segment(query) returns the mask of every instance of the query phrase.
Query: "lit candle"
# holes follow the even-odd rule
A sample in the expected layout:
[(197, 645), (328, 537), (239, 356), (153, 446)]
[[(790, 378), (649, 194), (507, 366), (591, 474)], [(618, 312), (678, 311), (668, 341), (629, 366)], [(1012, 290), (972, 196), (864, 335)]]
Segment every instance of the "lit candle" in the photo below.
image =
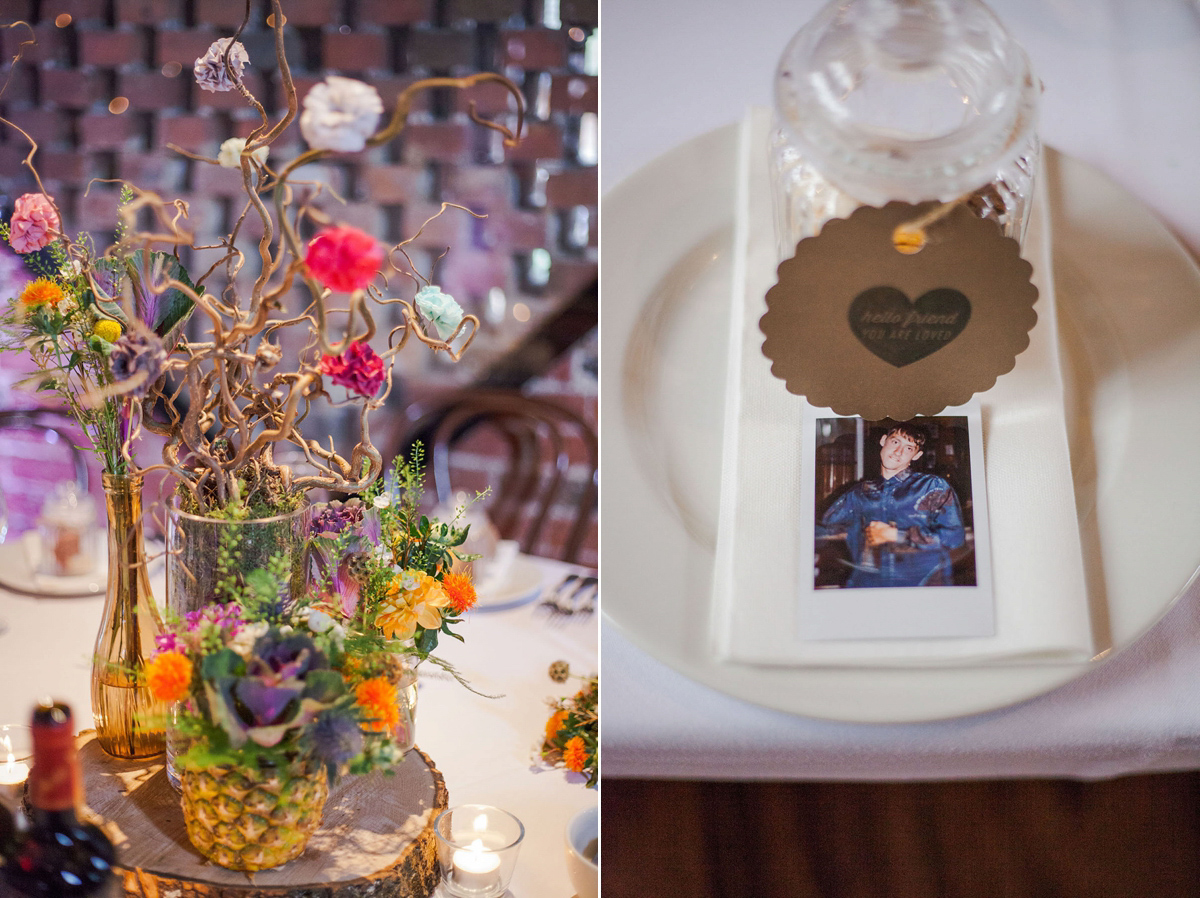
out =
[(475, 839), (468, 848), (455, 850), (453, 855), (454, 881), (455, 885), (465, 890), (484, 892), (497, 888), (500, 883), (499, 870), (501, 859), (496, 853), (485, 849), (481, 839)]
[(30, 769), (28, 765), (22, 762), (16, 762), (11, 737), (6, 733), (0, 736), (0, 745), (7, 754), (7, 761), (0, 769), (0, 785), (12, 786), (21, 784), (27, 779)]

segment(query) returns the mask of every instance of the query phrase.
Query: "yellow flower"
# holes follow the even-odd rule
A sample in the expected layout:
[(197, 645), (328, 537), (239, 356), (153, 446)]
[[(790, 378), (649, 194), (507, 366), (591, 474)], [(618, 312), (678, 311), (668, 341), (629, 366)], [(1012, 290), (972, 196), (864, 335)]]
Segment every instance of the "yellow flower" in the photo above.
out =
[(564, 763), (568, 770), (579, 773), (583, 772), (587, 759), (587, 752), (583, 738), (579, 736), (575, 736), (566, 742), (563, 755)]
[(374, 732), (390, 732), (400, 723), (397, 688), (384, 677), (377, 677), (360, 682), (355, 690), (357, 703), (366, 713), (368, 720), (364, 725), (367, 730)]
[(151, 694), (156, 700), (170, 703), (182, 700), (188, 695), (194, 665), (185, 655), (176, 651), (167, 651), (157, 655), (146, 664), (146, 679)]
[(381, 612), (377, 618), (377, 624), (386, 637), (404, 640), (413, 637), (418, 625), (426, 629), (435, 629), (441, 626), (442, 619), (440, 609), (447, 606), (449, 600), (440, 583), (426, 573), (417, 571), (404, 571), (393, 577), (386, 596), (380, 603)]
[(28, 307), (32, 307), (45, 304), (56, 305), (64, 299), (64, 294), (60, 286), (45, 278), (38, 278), (27, 285), (19, 297), (20, 301)]
[(120, 336), (122, 332), (122, 327), (117, 321), (109, 319), (99, 319), (96, 324), (93, 333), (93, 335), (107, 342), (112, 343), (116, 341)]

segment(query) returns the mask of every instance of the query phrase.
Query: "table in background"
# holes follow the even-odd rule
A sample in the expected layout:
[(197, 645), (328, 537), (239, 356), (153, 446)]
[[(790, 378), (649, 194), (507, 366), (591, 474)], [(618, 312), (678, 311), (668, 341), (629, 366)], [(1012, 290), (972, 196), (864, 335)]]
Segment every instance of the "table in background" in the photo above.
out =
[[(444, 776), (451, 806), (479, 802), (508, 810), (524, 823), (526, 834), (509, 891), (511, 898), (566, 898), (573, 893), (565, 867), (564, 830), (573, 814), (598, 803), (598, 793), (585, 787), (581, 776), (539, 766), (536, 753), (549, 715), (548, 699), (574, 692), (577, 683), (555, 684), (547, 674), (552, 661), (566, 660), (577, 674), (594, 674), (597, 666), (597, 626), (595, 614), (555, 620), (532, 602), (510, 610), (470, 612), (457, 630), (467, 641), (444, 639), (436, 654), (452, 663), (479, 692), (499, 698), (474, 695), (430, 663), (421, 666), (416, 739)], [(0, 636), (0, 723), (25, 723), (36, 699), (48, 695), (72, 704), (80, 730), (90, 721), (90, 661), (104, 598), (30, 598), (0, 589), (0, 616), (9, 626)], [(538, 558), (544, 584), (552, 584), (577, 568)], [(161, 573), (154, 584), (157, 596), (163, 595)]]
[[(1164, 620), (1140, 641), (1079, 679), (1047, 695), (985, 714), (934, 723), (877, 725), (849, 724), (799, 717), (754, 706), (698, 684), (644, 653), (607, 620), (604, 624), (604, 776), (718, 778), (889, 779), (1058, 776), (1103, 777), (1135, 772), (1200, 767), (1200, 589), (1195, 584)], [(1027, 51), (1045, 87), (1039, 128), (1043, 141), (1100, 169), (1155, 210), (1195, 254), (1200, 250), (1200, 4), (1191, 1), (1069, 0), (994, 0), (989, 4)], [(767, 0), (700, 13), (684, 0), (605, 0), (603, 187), (605, 192), (660, 154), (695, 136), (740, 119), (748, 105), (770, 105), (774, 65), (791, 35), (824, 4), (818, 0)], [(619, 366), (606, 366), (607, 402), (620, 402)], [(602, 526), (620, 526), (620, 510), (605, 506)], [(621, 558), (604, 557), (604, 566), (620, 565)]]

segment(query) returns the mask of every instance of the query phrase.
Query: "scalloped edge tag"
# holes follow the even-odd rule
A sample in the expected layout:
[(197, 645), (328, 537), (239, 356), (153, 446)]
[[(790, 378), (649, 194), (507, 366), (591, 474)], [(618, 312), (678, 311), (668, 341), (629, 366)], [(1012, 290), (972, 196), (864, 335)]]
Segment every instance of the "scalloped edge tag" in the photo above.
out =
[(902, 420), (965, 404), (973, 395), (990, 389), (1029, 345), (1029, 333), (1036, 323), (1037, 288), (1031, 281), (1032, 265), (1021, 257), (1019, 242), (1003, 235), (996, 222), (979, 218), (961, 203), (927, 229), (927, 242), (917, 253), (897, 251), (892, 236), (899, 226), (918, 219), (937, 205), (893, 202), (883, 207), (860, 207), (847, 218), (829, 220), (818, 235), (798, 242), (795, 255), (777, 266), (778, 281), (766, 293), (767, 310), (758, 323), (764, 338), (761, 350), (789, 391), (843, 415)]

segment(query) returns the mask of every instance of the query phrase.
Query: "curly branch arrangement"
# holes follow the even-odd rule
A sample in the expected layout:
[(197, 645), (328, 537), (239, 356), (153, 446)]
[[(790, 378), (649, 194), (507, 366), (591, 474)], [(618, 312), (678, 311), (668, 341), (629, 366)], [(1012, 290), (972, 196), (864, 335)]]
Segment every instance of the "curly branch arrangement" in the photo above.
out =
[[(394, 271), (424, 290), (441, 294), (415, 267), (406, 249), (425, 229), (383, 252), (362, 282), (333, 289), (320, 278), (299, 235), (305, 220), (317, 227), (331, 224), (312, 202), (323, 190), (304, 183), (301, 168), (344, 150), (380, 146), (403, 132), (414, 98), (423, 91), (440, 88), (466, 89), (493, 81), (506, 89), (517, 103), (516, 131), (469, 112), (472, 121), (503, 134), (506, 146), (515, 145), (523, 123), (524, 100), (512, 81), (493, 73), (421, 80), (401, 91), (381, 128), (376, 114), (356, 146), (320, 145), (306, 126), (311, 94), (299, 123), (311, 147), (276, 170), (267, 162), (267, 150), (296, 119), (301, 108), (284, 51), (282, 0), (272, 0), (269, 18), (287, 109), (275, 124), (241, 79), (246, 55), (238, 39), (249, 20), (250, 2), (235, 37), (219, 40), (197, 64), (196, 79), (206, 89), (237, 90), (262, 117), (237, 157), (246, 199), (232, 232), (211, 246), (197, 246), (186, 228), (188, 206), (137, 189), (120, 211), (120, 238), (102, 259), (91, 260), (86, 250), (63, 236), (70, 257), (81, 259), (88, 284), (98, 298), (106, 295), (105, 265), (167, 257), (181, 246), (218, 251), (220, 256), (193, 284), (178, 265), (145, 265), (136, 277), (133, 268), (113, 300), (126, 306), (126, 320), (136, 324), (131, 295), (139, 291), (144, 301), (165, 303), (167, 297), (185, 297), (203, 317), (203, 340), (176, 339), (157, 348), (163, 358), (141, 375), (142, 412), (135, 424), (166, 437), (162, 465), (179, 475), (181, 497), (189, 510), (204, 514), (255, 500), (270, 508), (315, 486), (352, 493), (365, 489), (380, 473), (384, 462), (370, 435), (369, 414), (385, 403), (392, 386), (392, 362), (410, 338), (457, 361), (476, 335), (480, 322), (454, 305), (457, 321), (434, 322), (415, 299), (405, 299), (375, 285), (380, 273), (386, 288)], [(358, 408), (359, 440), (346, 458), (332, 442), (307, 438), (300, 428), (317, 400)], [(252, 215), (262, 232), (257, 242), (257, 272), (247, 297), (239, 293), (238, 276), (251, 260), (236, 245), (238, 234)], [(378, 354), (367, 345), (379, 333), (376, 318), (380, 306), (398, 310), (401, 323), (387, 334), (387, 348)], [(274, 458), (279, 443), (297, 447), (316, 474), (297, 476)], [(346, 399), (328, 392), (329, 373), (358, 365), (371, 373), (365, 384), (331, 378), (346, 387)], [(297, 328), (302, 335), (295, 366), (284, 365), (278, 337)], [(308, 302), (298, 314), (286, 314), (283, 300), (294, 286), (301, 286)], [(379, 101), (374, 89), (348, 78), (329, 90), (368, 91)], [(97, 392), (96, 400), (129, 389), (129, 383), (117, 382)], [(475, 215), (462, 207), (447, 203), (427, 222), (452, 211)], [(226, 285), (218, 291), (206, 286), (219, 271)], [(170, 148), (208, 165), (223, 162)], [(140, 230), (136, 223), (150, 215), (154, 227)], [(155, 420), (150, 408), (166, 409), (166, 418)], [(38, 145), (31, 138), (30, 169)]]

